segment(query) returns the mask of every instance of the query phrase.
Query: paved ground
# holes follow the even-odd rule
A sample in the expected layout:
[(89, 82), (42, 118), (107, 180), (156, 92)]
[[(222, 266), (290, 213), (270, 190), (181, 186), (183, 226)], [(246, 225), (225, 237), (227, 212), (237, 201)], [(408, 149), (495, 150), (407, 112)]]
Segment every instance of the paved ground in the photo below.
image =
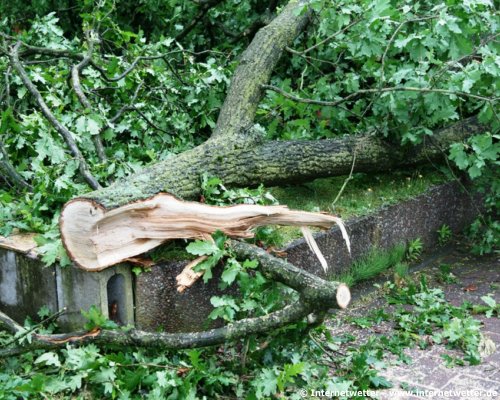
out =
[[(481, 364), (476, 366), (456, 366), (452, 368), (446, 367), (442, 357), (443, 354), (453, 355), (454, 351), (439, 345), (434, 345), (425, 350), (415, 349), (407, 349), (407, 355), (414, 361), (409, 365), (402, 364), (389, 366), (382, 374), (394, 384), (395, 391), (382, 391), (377, 394), (377, 398), (386, 400), (435, 398), (468, 399), (500, 399), (500, 318), (495, 317), (489, 318), (480, 315), (474, 317), (483, 322), (482, 331), (483, 335), (495, 342), (496, 348), (493, 353), (483, 359)], [(498, 256), (473, 257), (460, 247), (455, 247), (416, 268), (432, 276), (437, 276), (441, 264), (451, 265), (451, 272), (457, 277), (456, 282), (441, 285), (448, 301), (457, 306), (466, 301), (476, 304), (484, 304), (479, 298), (489, 293), (500, 303), (500, 264)], [(352, 315), (362, 315), (376, 308), (387, 307), (376, 292), (367, 295), (368, 285), (357, 290), (365, 295), (358, 298), (348, 312)], [(367, 336), (382, 332), (389, 336), (393, 327), (380, 325), (360, 332), (358, 328), (349, 325), (346, 329), (360, 337)], [(486, 395), (494, 391), (499, 392), (497, 397)], [(401, 388), (413, 390), (413, 394), (403, 392)]]

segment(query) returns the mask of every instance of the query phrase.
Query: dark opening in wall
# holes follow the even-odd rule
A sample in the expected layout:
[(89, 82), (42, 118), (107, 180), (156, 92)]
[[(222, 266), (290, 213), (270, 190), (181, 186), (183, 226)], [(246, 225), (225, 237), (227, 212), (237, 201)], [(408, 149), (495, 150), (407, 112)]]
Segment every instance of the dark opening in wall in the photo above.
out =
[(126, 304), (125, 281), (125, 277), (121, 274), (114, 274), (108, 281), (107, 285), (107, 289), (108, 307), (109, 319), (121, 325), (124, 325), (130, 321), (126, 321)]

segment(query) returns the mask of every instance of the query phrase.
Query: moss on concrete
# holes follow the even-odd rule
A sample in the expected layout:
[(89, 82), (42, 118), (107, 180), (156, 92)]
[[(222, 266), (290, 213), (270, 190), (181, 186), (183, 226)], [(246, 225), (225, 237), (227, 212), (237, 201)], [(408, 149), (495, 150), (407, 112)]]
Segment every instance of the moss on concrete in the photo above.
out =
[[(286, 204), (289, 208), (310, 211), (322, 211), (332, 213), (341, 217), (345, 220), (353, 217), (357, 217), (369, 214), (382, 207), (415, 197), (421, 194), (434, 185), (445, 182), (449, 179), (442, 173), (432, 168), (421, 168), (410, 171), (396, 171), (384, 173), (355, 173), (337, 202), (333, 203), (347, 177), (343, 176), (318, 179), (310, 183), (285, 187), (276, 187), (271, 189), (272, 194), (277, 198), (280, 204)], [(278, 227), (278, 232), (281, 237), (279, 245), (284, 245), (302, 236), (299, 229), (292, 227)]]

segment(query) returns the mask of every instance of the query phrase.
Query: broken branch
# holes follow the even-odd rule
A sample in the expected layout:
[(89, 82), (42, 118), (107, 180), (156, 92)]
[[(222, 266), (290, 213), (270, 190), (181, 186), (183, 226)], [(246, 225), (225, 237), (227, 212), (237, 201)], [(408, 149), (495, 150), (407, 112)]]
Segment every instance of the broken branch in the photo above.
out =
[(50, 110), (40, 93), (29, 77), (20, 61), (18, 52), (21, 42), (19, 41), (11, 49), (8, 56), (11, 64), (18, 74), (22, 81), (37, 103), (45, 117), (61, 136), (64, 140), (69, 148), (71, 153), (76, 159), (78, 161), (80, 174), (93, 189), (99, 189), (101, 186), (91, 173), (88, 165), (78, 147), (71, 133), (65, 126), (60, 123)]

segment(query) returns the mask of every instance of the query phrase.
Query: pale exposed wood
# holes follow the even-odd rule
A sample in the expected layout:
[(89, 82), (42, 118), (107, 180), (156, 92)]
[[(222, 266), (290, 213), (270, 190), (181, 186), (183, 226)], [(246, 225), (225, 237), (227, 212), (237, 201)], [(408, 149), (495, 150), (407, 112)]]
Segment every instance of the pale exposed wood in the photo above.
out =
[(337, 289), (336, 298), (339, 308), (344, 309), (347, 307), (351, 300), (351, 293), (347, 285), (340, 283)]
[(10, 235), (9, 237), (0, 236), (0, 247), (5, 249), (23, 253), (33, 258), (37, 257), (37, 253), (36, 250), (37, 244), (33, 238), (38, 234), (34, 233), (18, 233)]
[(97, 271), (152, 249), (167, 240), (176, 239), (203, 239), (218, 230), (233, 238), (249, 238), (253, 236), (252, 228), (264, 225), (316, 226), (327, 229), (336, 224), (342, 224), (340, 219), (332, 215), (290, 210), (285, 206), (240, 205), (225, 207), (219, 207), (193, 202), (182, 201), (169, 194), (161, 193), (147, 200), (133, 203), (108, 211), (96, 203), (86, 199), (77, 199), (68, 203), (62, 211), (60, 224), (63, 242), (70, 256), (81, 268), (91, 271)]
[(208, 258), (207, 256), (201, 256), (186, 265), (182, 272), (176, 277), (177, 287), (177, 292), (182, 293), (187, 289), (191, 287), (197, 280), (203, 276), (203, 272), (194, 272), (193, 268)]
[(301, 231), (303, 235), (305, 240), (309, 247), (311, 251), (315, 254), (319, 261), (322, 267), (325, 272), (326, 273), (328, 269), (328, 264), (315, 240), (311, 231), (308, 227), (303, 226), (302, 228), (301, 226)]

